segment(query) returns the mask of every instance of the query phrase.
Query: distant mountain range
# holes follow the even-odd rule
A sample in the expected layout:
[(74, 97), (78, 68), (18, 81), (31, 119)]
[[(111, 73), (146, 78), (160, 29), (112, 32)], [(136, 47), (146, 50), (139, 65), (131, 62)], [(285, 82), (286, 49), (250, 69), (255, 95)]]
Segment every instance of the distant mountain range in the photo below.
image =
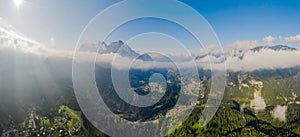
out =
[[(292, 52), (298, 51), (298, 49), (291, 47), (290, 47), (286, 45), (275, 45), (273, 46), (259, 46), (249, 49), (236, 49), (231, 47), (229, 48), (225, 48), (224, 53), (223, 53), (226, 59), (231, 58), (238, 58), (242, 60), (245, 55), (251, 53), (256, 53), (263, 52), (267, 50), (269, 50), (277, 52), (283, 51)], [(207, 57), (209, 57), (220, 58), (222, 53), (206, 53), (208, 54), (197, 56), (196, 56), (195, 60), (201, 60)]]
[[(259, 46), (249, 49), (245, 48), (227, 47), (224, 48), (224, 53), (218, 53), (214, 52), (202, 53), (199, 50), (199, 55), (194, 55), (193, 58), (197, 63), (209, 63), (216, 64), (225, 62), (229, 65), (228, 70), (240, 70), (244, 69), (247, 70), (243, 64), (247, 64), (247, 60), (251, 59), (252, 64), (254, 60), (258, 60), (258, 62), (263, 61), (268, 58), (275, 58), (275, 61), (280, 61), (280, 59), (293, 58), (299, 56), (300, 58), (300, 53), (298, 49), (285, 45), (276, 45), (272, 46)], [(93, 46), (98, 46), (99, 48), (98, 54), (111, 54), (113, 53), (121, 55), (123, 57), (134, 58), (139, 57), (137, 58), (143, 61), (147, 61), (160, 62), (171, 63), (172, 61), (171, 59), (165, 56), (153, 54), (154, 53), (144, 54), (140, 54), (132, 49), (131, 50), (130, 46), (121, 41), (116, 41), (118, 42), (113, 42), (108, 45), (104, 42), (100, 42)], [(284, 66), (285, 60), (276, 66), (269, 65), (265, 68), (261, 67), (253, 68), (249, 67), (251, 68), (248, 70), (264, 69), (285, 68), (292, 67), (296, 67), (299, 65), (296, 63), (288, 64)], [(184, 57), (176, 57), (176, 53), (175, 55), (169, 55), (170, 57), (177, 58), (179, 62), (190, 61)], [(269, 57), (265, 58), (261, 56), (264, 54)], [(229, 67), (235, 65), (238, 64), (238, 67)], [(285, 57), (276, 59), (276, 57), (281, 57), (283, 56)], [(259, 63), (255, 65), (259, 67)], [(269, 62), (271, 61), (266, 61)]]

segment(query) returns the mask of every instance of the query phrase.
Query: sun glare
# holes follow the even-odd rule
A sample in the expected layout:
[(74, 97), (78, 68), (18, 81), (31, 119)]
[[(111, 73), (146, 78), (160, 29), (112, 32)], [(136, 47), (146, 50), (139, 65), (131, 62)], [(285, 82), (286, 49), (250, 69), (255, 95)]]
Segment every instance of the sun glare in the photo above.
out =
[(24, 0), (13, 0), (15, 5), (17, 5), (15, 6), (19, 8), (22, 4)]

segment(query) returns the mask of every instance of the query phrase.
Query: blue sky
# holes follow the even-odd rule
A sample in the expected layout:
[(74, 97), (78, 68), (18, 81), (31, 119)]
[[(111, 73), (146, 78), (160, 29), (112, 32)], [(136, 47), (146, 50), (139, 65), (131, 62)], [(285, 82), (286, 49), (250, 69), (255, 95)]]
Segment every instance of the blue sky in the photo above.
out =
[(235, 40), (259, 40), (266, 36), (270, 35), (277, 36), (281, 35), (283, 36), (287, 36), (299, 34), (300, 14), (300, 1), (296, 0), (291, 0), (287, 1), (283, 0), (245, 0), (241, 1), (235, 0), (228, 1), (224, 0), (201, 1), (194, 2), (194, 0), (183, 0), (188, 4), (196, 9), (208, 20), (215, 30), (221, 40), (225, 43), (231, 42)]
[[(300, 34), (299, 23), (300, 25), (300, 1), (296, 0), (263, 0), (265, 1), (257, 0), (238, 1), (236, 0), (227, 1), (219, 0), (180, 0), (195, 9), (204, 16), (214, 29), (222, 44), (225, 45), (232, 43), (237, 40), (255, 40), (262, 41), (263, 38), (270, 35), (274, 37), (282, 36), (283, 38)], [(0, 17), (7, 21), (8, 23), (13, 25), (18, 31), (35, 40), (48, 46), (50, 39), (55, 40), (55, 45), (57, 48), (72, 49), (76, 46), (77, 39), (87, 23), (97, 14), (107, 7), (119, 1), (117, 0), (88, 0), (90, 1), (76, 0), (25, 0), (21, 6), (17, 8), (14, 4), (12, 0), (0, 0)], [(299, 43), (285, 43), (278, 40), (273, 43), (284, 44), (290, 44), (295, 46)]]

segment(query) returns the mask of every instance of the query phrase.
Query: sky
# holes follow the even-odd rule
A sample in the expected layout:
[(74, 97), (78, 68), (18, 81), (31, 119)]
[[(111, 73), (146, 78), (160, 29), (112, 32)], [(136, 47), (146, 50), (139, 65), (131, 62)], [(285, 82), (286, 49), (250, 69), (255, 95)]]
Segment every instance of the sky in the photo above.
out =
[[(255, 40), (259, 41), (263, 44), (287, 44), (296, 47), (300, 44), (300, 36), (296, 37), (300, 32), (299, 26), (300, 22), (300, 1), (296, 0), (263, 0), (248, 0), (241, 1), (233, 0), (229, 2), (225, 0), (180, 0), (193, 8), (201, 14), (210, 24), (216, 33), (223, 46), (226, 46), (237, 41), (242, 40), (248, 41)], [(87, 1), (79, 0), (26, 0), (17, 7), (13, 0), (0, 0), (0, 17), (5, 20), (21, 33), (32, 39), (51, 47), (52, 46), (59, 49), (74, 49), (81, 33), (90, 20), (106, 8), (120, 1), (118, 0), (91, 0)], [(180, 14), (182, 11), (174, 11), (174, 14)], [(137, 8), (131, 12), (139, 12)], [(158, 29), (164, 29), (162, 27)]]

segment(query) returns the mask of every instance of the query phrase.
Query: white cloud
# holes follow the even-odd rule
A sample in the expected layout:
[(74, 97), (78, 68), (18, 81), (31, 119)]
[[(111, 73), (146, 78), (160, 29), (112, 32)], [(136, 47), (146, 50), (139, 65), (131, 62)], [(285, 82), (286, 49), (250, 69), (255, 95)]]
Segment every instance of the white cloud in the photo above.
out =
[(267, 36), (263, 38), (263, 41), (266, 42), (267, 45), (269, 46), (273, 45), (273, 42), (277, 39), (272, 36)]
[(287, 37), (285, 39), (286, 42), (300, 42), (300, 33), (299, 35)]
[(207, 53), (208, 51), (209, 53), (212, 52), (218, 51), (219, 47), (217, 45), (213, 44), (209, 45), (208, 45), (204, 47)]
[(227, 67), (228, 69), (236, 71), (244, 70), (247, 71), (251, 71), (261, 69), (269, 69), (284, 68), (288, 68), (298, 66), (300, 66), (300, 61), (299, 63), (300, 56), (300, 52), (298, 51), (276, 51), (269, 49), (263, 49), (259, 52), (257, 52), (249, 51), (244, 54), (242, 60), (236, 57), (228, 57), (227, 62), (226, 60)]
[(256, 99), (251, 100), (251, 105), (249, 106), (255, 110), (264, 110), (266, 108), (266, 104), (263, 98), (259, 96), (259, 97), (254, 98)]
[(239, 40), (235, 42), (228, 45), (228, 48), (237, 49), (250, 49), (258, 46), (261, 44), (256, 40)]
[(281, 106), (279, 105), (275, 107), (273, 111), (271, 111), (272, 117), (279, 120), (279, 121), (284, 122), (286, 121), (286, 112), (288, 107), (286, 106)]

